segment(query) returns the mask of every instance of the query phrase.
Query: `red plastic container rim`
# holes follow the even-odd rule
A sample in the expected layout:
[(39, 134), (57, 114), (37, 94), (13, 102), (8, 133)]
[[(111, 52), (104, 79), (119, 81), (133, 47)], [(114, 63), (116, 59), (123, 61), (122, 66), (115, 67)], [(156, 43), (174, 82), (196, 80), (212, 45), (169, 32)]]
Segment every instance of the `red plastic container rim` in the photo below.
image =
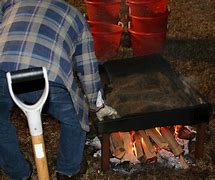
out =
[(162, 15), (156, 16), (137, 16), (130, 14), (129, 13), (129, 17), (140, 20), (147, 19), (145, 20), (156, 19), (163, 18), (168, 16), (168, 12), (164, 13)]
[(136, 1), (128, 0), (128, 4), (134, 4), (138, 5), (143, 4), (154, 3), (154, 1), (153, 0), (149, 1)]
[(128, 28), (128, 32), (129, 32), (136, 35), (160, 35), (158, 34), (162, 35), (166, 34), (166, 31), (160, 32), (155, 32), (151, 33), (145, 32), (139, 32), (135, 31), (130, 28)]
[(123, 26), (109, 23), (97, 21), (93, 21), (89, 20), (87, 22), (89, 23), (89, 27), (90, 27), (90, 23), (95, 24), (106, 26), (109, 26), (116, 27), (114, 28), (119, 30), (115, 30), (112, 32), (105, 32), (95, 31), (91, 31), (92, 34), (97, 34), (102, 35), (113, 34), (122, 33), (123, 31)]
[(96, 5), (105, 5), (103, 4), (108, 5), (117, 4), (121, 3), (121, 0), (115, 0), (112, 2), (104, 2), (98, 1), (94, 2), (96, 1), (85, 0), (83, 1), (87, 4)]

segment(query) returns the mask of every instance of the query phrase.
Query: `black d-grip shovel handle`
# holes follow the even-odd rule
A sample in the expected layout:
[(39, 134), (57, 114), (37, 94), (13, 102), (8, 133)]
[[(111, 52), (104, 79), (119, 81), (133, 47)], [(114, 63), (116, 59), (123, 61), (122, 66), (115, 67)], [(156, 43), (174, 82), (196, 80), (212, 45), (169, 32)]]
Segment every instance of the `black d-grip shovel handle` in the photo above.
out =
[(35, 68), (31, 68), (15, 71), (10, 72), (11, 76), (11, 82), (14, 83), (28, 82), (29, 81), (42, 79), (44, 78), (43, 69), (42, 67), (33, 67)]

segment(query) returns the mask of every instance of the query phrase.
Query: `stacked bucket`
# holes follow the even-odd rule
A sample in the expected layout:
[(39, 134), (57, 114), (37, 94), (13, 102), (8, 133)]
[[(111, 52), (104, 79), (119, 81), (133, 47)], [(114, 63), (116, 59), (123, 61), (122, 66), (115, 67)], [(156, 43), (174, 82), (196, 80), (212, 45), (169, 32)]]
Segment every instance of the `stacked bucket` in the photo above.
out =
[(95, 52), (96, 56), (99, 61), (105, 61), (113, 58), (117, 55), (119, 47), (120, 47), (121, 36), (123, 31), (123, 26), (119, 21), (119, 15), (121, 4), (121, 0), (85, 0), (86, 7), (87, 13), (87, 19), (92, 35), (93, 35)]
[(133, 55), (136, 56), (148, 55), (152, 54), (159, 53), (161, 52), (164, 46), (166, 36), (167, 28), (168, 13), (167, 10), (167, 4), (166, 0), (127, 0), (127, 4), (129, 8), (129, 16), (128, 31), (130, 35), (132, 50), (133, 48)]

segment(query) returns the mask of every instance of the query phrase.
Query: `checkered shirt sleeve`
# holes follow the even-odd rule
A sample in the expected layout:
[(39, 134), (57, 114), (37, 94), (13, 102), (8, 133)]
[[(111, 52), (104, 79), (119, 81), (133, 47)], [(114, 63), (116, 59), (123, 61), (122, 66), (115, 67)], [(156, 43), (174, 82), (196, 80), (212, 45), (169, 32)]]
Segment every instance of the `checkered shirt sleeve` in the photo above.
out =
[(91, 110), (95, 110), (96, 108), (96, 102), (98, 95), (99, 89), (101, 92), (101, 85), (98, 66), (98, 62), (96, 58), (94, 49), (93, 40), (92, 34), (90, 32), (88, 26), (87, 26), (83, 28), (83, 32), (79, 34), (76, 46), (76, 49), (73, 57), (75, 61), (74, 66), (79, 78), (81, 82), (82, 87), (86, 96)]

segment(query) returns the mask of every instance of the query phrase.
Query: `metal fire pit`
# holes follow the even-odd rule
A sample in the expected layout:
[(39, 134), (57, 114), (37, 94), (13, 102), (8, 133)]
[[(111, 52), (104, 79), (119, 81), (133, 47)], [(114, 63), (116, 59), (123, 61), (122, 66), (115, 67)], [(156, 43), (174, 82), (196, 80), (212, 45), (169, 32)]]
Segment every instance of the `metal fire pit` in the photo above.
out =
[(183, 77), (173, 69), (167, 61), (158, 55), (152, 55), (154, 56), (141, 57), (105, 62), (101, 67), (100, 72), (104, 88), (107, 103), (115, 108), (120, 113), (120, 118), (114, 119), (106, 119), (100, 122), (96, 121), (95, 126), (98, 133), (102, 141), (102, 158), (101, 167), (103, 171), (107, 171), (109, 169), (110, 147), (109, 137), (112, 132), (150, 129), (156, 127), (178, 125), (197, 125), (197, 132), (195, 152), (195, 157), (199, 158), (203, 157), (203, 147), (205, 136), (205, 129), (210, 117), (211, 110), (211, 106), (204, 97), (203, 97), (185, 81)]

